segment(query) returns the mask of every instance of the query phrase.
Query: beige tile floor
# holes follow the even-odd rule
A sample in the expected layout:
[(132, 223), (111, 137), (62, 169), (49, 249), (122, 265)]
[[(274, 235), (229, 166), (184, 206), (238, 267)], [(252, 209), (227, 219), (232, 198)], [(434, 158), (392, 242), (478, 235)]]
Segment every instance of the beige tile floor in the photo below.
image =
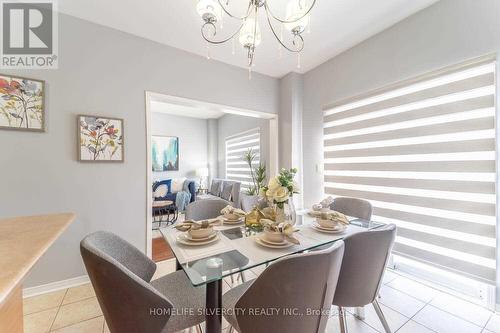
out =
[[(444, 293), (388, 270), (385, 276), (384, 283), (380, 293), (380, 303), (393, 332), (402, 333), (500, 333), (500, 315), (491, 312), (481, 307), (458, 298)], [(24, 320), (26, 333), (46, 333), (50, 332), (65, 333), (109, 333), (94, 293), (92, 287), (88, 284), (24, 299)], [(366, 306), (366, 317), (363, 321), (355, 318), (352, 313), (348, 313), (348, 325), (350, 333), (385, 333), (372, 307)], [(154, 278), (167, 274), (175, 269), (175, 264), (171, 260), (160, 263)], [(339, 333), (338, 317), (332, 316), (327, 327), (327, 333)], [(260, 270), (246, 272), (246, 278), (250, 279), (256, 277)], [(225, 278), (224, 291), (228, 290), (231, 286), (231, 278)], [(228, 324), (224, 321), (223, 325), (225, 333), (228, 329)]]

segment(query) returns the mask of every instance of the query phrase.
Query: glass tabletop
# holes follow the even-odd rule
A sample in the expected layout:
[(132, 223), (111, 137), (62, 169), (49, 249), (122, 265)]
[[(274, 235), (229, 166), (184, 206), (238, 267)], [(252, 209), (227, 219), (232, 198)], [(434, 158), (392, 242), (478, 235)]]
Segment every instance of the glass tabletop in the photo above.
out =
[(216, 236), (205, 241), (199, 242), (194, 246), (192, 242), (187, 242), (185, 232), (181, 232), (172, 227), (160, 229), (164, 237), (169, 244), (177, 260), (194, 286), (200, 286), (246, 270), (267, 264), (285, 256), (321, 247), (338, 241), (351, 234), (380, 227), (383, 224), (349, 217), (350, 224), (342, 233), (328, 233), (324, 231), (320, 231), (314, 223), (316, 219), (306, 214), (297, 214), (294, 237), (301, 243), (297, 244), (274, 245), (263, 240), (263, 232), (245, 227), (244, 223), (237, 225), (225, 225), (215, 226)]

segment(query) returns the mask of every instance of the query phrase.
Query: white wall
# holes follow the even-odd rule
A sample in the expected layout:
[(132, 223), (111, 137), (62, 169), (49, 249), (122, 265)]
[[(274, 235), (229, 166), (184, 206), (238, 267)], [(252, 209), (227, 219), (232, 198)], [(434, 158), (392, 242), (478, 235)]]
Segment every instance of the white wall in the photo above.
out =
[(269, 165), (270, 158), (269, 153), (269, 120), (265, 119), (241, 116), (237, 115), (227, 114), (218, 119), (218, 175), (220, 178), (224, 178), (226, 173), (225, 172), (226, 167), (225, 162), (225, 139), (230, 136), (255, 128), (260, 128), (261, 139), (261, 160)]
[(304, 195), (303, 188), (303, 148), (302, 144), (303, 108), (304, 83), (302, 74), (290, 73), (281, 79), (280, 90), (279, 130), (279, 139), (282, 144), (279, 151), (279, 168), (297, 168), (298, 172), (295, 179), (299, 186), (300, 190), (298, 194), (294, 195), (294, 204), (297, 209), (303, 209), (303, 199)]
[[(79, 251), (79, 242), (87, 234), (97, 230), (108, 230), (116, 233), (141, 249), (146, 250), (146, 215), (151, 212), (147, 206), (145, 96), (145, 90), (164, 94), (271, 113), (277, 113), (279, 104), (279, 80), (255, 73), (250, 81), (246, 70), (227, 65), (105, 27), (61, 14), (59, 18), (59, 70), (1, 71), (46, 81), (47, 132), (40, 133), (0, 130), (0, 217), (41, 214), (67, 211), (76, 212), (77, 219), (39, 262), (24, 285), (28, 287), (75, 277), (85, 274)], [(81, 113), (124, 118), (125, 163), (82, 163), (77, 161), (76, 115)]]
[(208, 152), (208, 159), (209, 177), (204, 181), (206, 182), (204, 185), (207, 189), (210, 183), (211, 185), (211, 180), (218, 177), (218, 119), (208, 119), (208, 136), (207, 140)]
[(196, 174), (197, 169), (202, 168), (206, 168), (208, 164), (208, 145), (206, 144), (208, 135), (208, 120), (157, 113), (152, 113), (151, 124), (151, 132), (153, 136), (175, 136), (179, 138), (179, 171), (155, 172), (152, 173), (152, 179), (155, 180), (184, 177), (189, 178), (199, 178)]
[(322, 146), (322, 106), (363, 93), (452, 64), (456, 64), (466, 60), (500, 50), (500, 0), (442, 0), (332, 59), (305, 74), (304, 82), (303, 146), (308, 148), (304, 150), (304, 175), (305, 205), (309, 206), (322, 199), (323, 193), (323, 174), (316, 171), (316, 166), (322, 164), (323, 155)]

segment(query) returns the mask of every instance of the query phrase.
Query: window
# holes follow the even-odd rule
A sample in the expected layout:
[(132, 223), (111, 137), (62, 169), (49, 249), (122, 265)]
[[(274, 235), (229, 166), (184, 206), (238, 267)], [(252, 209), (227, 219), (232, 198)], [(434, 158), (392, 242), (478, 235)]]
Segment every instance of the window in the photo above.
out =
[(244, 191), (253, 185), (251, 171), (248, 165), (243, 158), (243, 156), (250, 148), (256, 155), (255, 164), (260, 163), (260, 128), (250, 130), (226, 138), (225, 143), (226, 176), (227, 179), (241, 182), (241, 190)]
[(394, 250), (397, 254), (428, 263), (489, 283), (494, 283), (496, 262), (496, 163), (495, 128), (495, 64), (491, 59), (444, 71), (382, 93), (336, 105), (324, 110), (324, 146), (325, 192), (333, 196), (350, 196), (370, 200), (374, 207), (374, 221), (393, 223), (398, 226), (398, 234)]

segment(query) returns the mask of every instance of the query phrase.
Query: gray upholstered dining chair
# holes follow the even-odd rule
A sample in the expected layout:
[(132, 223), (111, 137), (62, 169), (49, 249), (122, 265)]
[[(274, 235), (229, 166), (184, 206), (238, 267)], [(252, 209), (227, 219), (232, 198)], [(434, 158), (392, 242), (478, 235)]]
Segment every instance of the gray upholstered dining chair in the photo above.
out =
[[(266, 268), (258, 278), (244, 283), (226, 292), (223, 297), (224, 316), (231, 326), (230, 333), (235, 329), (240, 333), (255, 332), (272, 332), (276, 333), (285, 332), (324, 332), (327, 324), (329, 311), (331, 307), (330, 301), (333, 297), (336, 287), (344, 251), (343, 241), (339, 241), (326, 250), (287, 256), (278, 260)], [(251, 313), (250, 309), (280, 309), (281, 311), (272, 315), (260, 315)], [(294, 312), (286, 313), (289, 309), (294, 309)], [(308, 309), (315, 311), (308, 313)]]
[(86, 236), (81, 242), (80, 250), (87, 271), (109, 329), (113, 333), (157, 333), (174, 332), (198, 325), (196, 330), (201, 331), (199, 324), (205, 320), (204, 316), (199, 314), (184, 315), (179, 311), (172, 311), (172, 309), (204, 309), (205, 293), (204, 288), (194, 288), (182, 270), (176, 272), (151, 281), (152, 277), (156, 270), (156, 264), (136, 248), (118, 236), (109, 232), (99, 231)]
[(339, 316), (341, 333), (347, 333), (347, 328), (345, 307), (361, 307), (372, 304), (387, 333), (391, 332), (384, 315), (378, 303), (377, 298), (385, 269), (387, 263), (396, 237), (396, 226), (391, 224), (381, 228), (354, 234), (344, 238), (345, 246), (345, 251), (337, 286), (332, 304), (339, 307)]
[(330, 207), (330, 209), (344, 214), (350, 216), (366, 220), (370, 220), (372, 213), (372, 206), (369, 201), (357, 198), (343, 197), (336, 197)]
[(186, 220), (202, 220), (206, 219), (215, 218), (221, 215), (221, 210), (228, 205), (227, 201), (220, 199), (210, 199), (208, 200), (201, 200), (193, 202), (187, 205), (186, 210), (185, 216)]

